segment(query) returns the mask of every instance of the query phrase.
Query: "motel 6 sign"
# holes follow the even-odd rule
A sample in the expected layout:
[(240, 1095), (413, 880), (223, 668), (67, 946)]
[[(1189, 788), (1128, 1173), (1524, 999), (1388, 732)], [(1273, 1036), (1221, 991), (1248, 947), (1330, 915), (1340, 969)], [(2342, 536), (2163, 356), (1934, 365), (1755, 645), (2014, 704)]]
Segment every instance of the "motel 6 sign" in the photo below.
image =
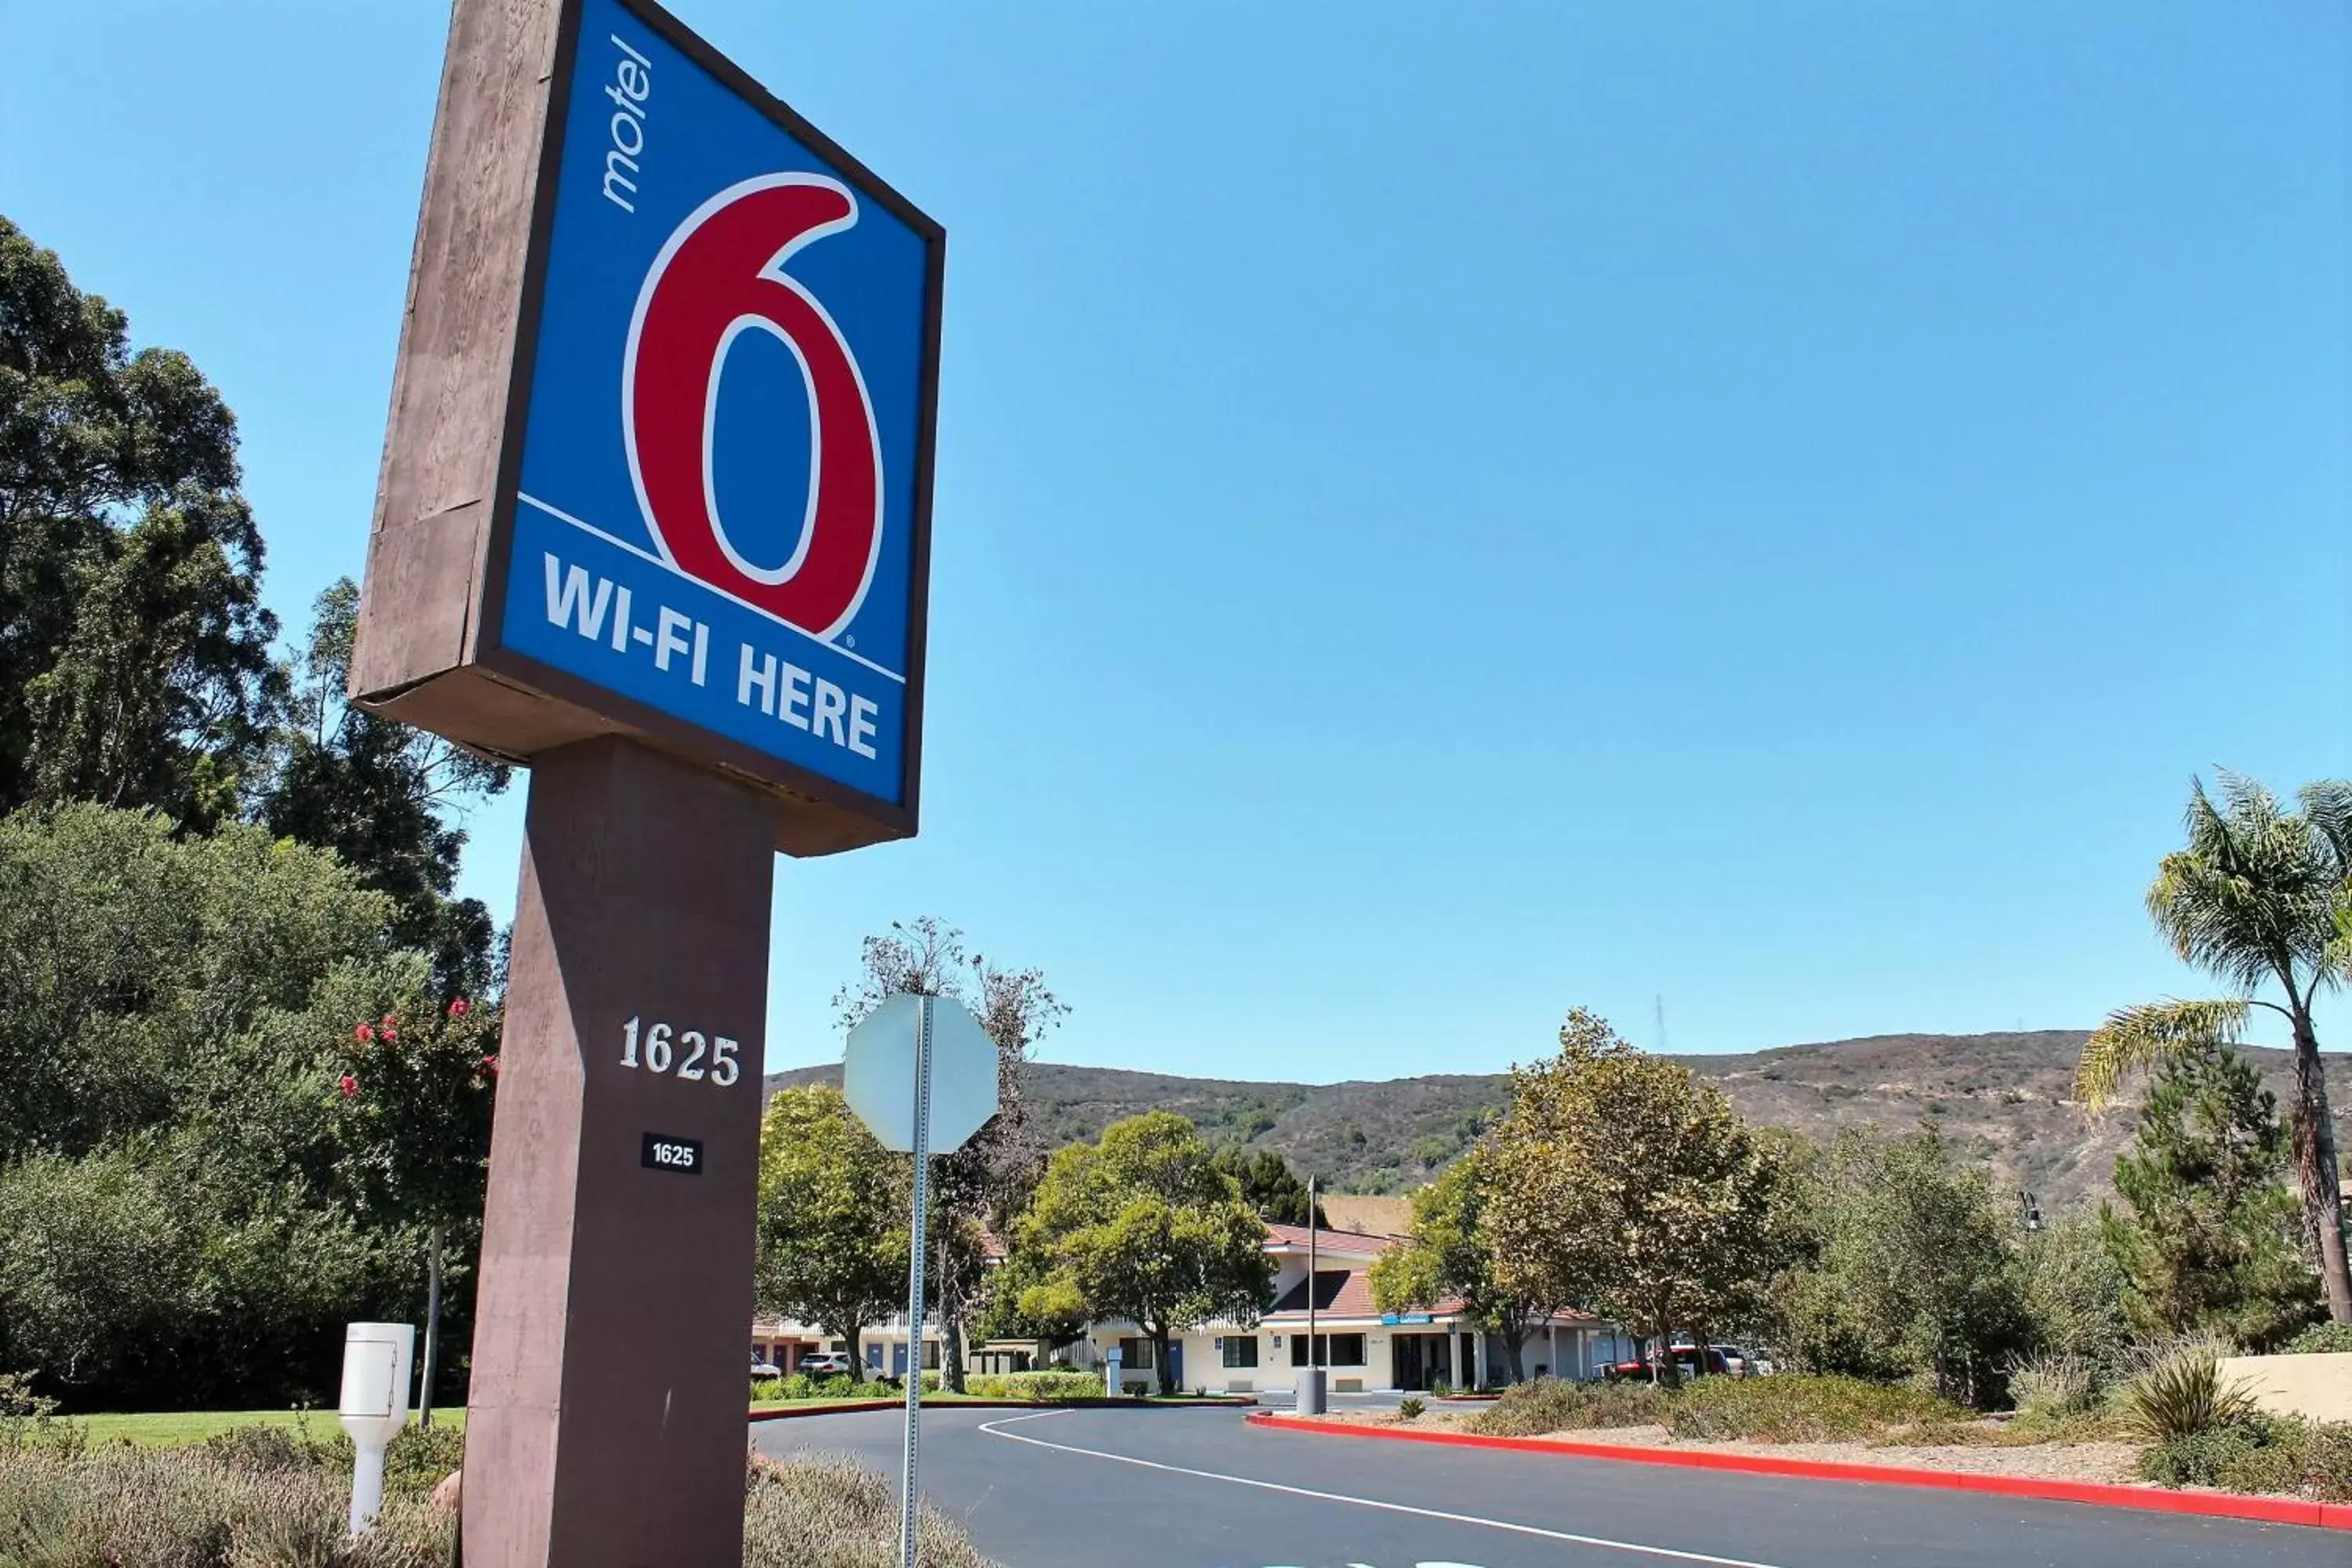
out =
[(475, 702), (409, 702), (416, 677), (482, 675), (541, 699), (551, 742), (618, 729), (766, 787), (778, 800), (782, 847), (816, 853), (915, 831), (932, 435), (944, 240), (941, 228), (661, 12), (639, 0), (573, 0), (566, 6), (532, 214), (499, 479), (481, 554), (486, 563), (459, 670), (394, 670), (362, 700), (505, 755), (519, 752), (506, 710), (467, 730)]

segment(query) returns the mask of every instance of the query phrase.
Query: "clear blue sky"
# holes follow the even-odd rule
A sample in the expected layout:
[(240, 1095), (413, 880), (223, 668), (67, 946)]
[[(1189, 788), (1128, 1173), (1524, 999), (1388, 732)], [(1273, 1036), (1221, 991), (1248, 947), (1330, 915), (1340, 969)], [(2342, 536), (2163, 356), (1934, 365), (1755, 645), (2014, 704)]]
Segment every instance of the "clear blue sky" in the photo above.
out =
[[(1542, 1053), (1570, 1005), (1593, 1005), (1646, 1045), (1662, 993), (1673, 1049), (1721, 1050), (1875, 1032), (2086, 1026), (2116, 1004), (2202, 989), (2150, 935), (2138, 900), (2197, 771), (2225, 763), (2285, 786), (2352, 768), (2346, 16), (2334, 4), (1896, 4), (780, 5), (772, 0), (678, 0), (685, 18), (947, 224), (950, 244), (924, 834), (918, 843), (779, 868), (770, 1064), (832, 1056), (828, 1001), (868, 929), (934, 910), (998, 957), (1041, 964), (1076, 1011), (1052, 1058), (1179, 1071), (1317, 1079), (1491, 1068)], [(361, 566), (446, 16), (442, 5), (89, 0), (0, 12), (0, 207), (131, 315), (136, 338), (189, 350), (241, 416), (249, 489), (270, 542), (269, 598), (295, 628), (320, 586)], [(520, 793), (475, 816), (466, 889), (511, 910)]]

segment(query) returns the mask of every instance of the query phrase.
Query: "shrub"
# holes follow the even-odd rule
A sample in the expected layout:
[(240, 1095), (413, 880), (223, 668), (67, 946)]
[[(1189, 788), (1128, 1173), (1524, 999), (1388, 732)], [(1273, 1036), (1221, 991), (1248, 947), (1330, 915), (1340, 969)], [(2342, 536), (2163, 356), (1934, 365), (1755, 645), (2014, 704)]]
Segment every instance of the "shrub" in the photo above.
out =
[(340, 1456), (347, 1470), (351, 1456), (348, 1439), (343, 1439), (343, 1452), (338, 1456), (334, 1443), (313, 1440), (306, 1428), (296, 1430), (273, 1426), (253, 1425), (230, 1428), (208, 1438), (198, 1447), (207, 1458), (226, 1469), (239, 1474), (255, 1475), (306, 1469), (333, 1470)]
[(1646, 1383), (1582, 1384), (1546, 1378), (1507, 1389), (1493, 1405), (1466, 1423), (1467, 1430), (1492, 1436), (1531, 1436), (1563, 1430), (1656, 1425), (1664, 1422), (1668, 1395)]
[(0, 1455), (34, 1450), (74, 1455), (88, 1447), (88, 1427), (81, 1424), (57, 1417), (58, 1400), (33, 1394), (29, 1375), (0, 1373)]
[(2281, 1347), (2281, 1353), (2299, 1354), (2316, 1353), (2352, 1353), (2352, 1323), (2343, 1324), (2329, 1322), (2314, 1325), (2305, 1329)]
[(1832, 1375), (1783, 1375), (1768, 1378), (1703, 1377), (1680, 1392), (1669, 1407), (1667, 1424), (1677, 1436), (1693, 1439), (1754, 1439), (1776, 1442), (1823, 1441), (1875, 1436), (1890, 1428), (1965, 1423), (1970, 1413), (1927, 1390)]
[(2288, 1492), (2319, 1501), (2352, 1503), (2352, 1423), (2309, 1423), (2297, 1420), (2272, 1420), (2266, 1424), (2273, 1441), (2223, 1475), (2223, 1485), (2231, 1489)]
[(2006, 1370), (2011, 1395), (2020, 1414), (2059, 1418), (2086, 1413), (2098, 1406), (2104, 1393), (2102, 1369), (2088, 1357), (2055, 1352), (2042, 1352), (2011, 1361)]
[[(746, 1504), (745, 1568), (896, 1568), (898, 1506), (893, 1482), (836, 1457), (804, 1456), (786, 1463), (753, 1458)], [(955, 1522), (925, 1505), (920, 1531), (919, 1568), (992, 1568)]]
[[(336, 1429), (324, 1437), (315, 1436), (306, 1416), (294, 1428), (260, 1425), (234, 1427), (211, 1436), (197, 1447), (206, 1459), (233, 1473), (250, 1476), (313, 1470), (347, 1487), (355, 1459), (354, 1447), (348, 1436)], [(425, 1494), (464, 1463), (463, 1431), (446, 1423), (434, 1427), (408, 1425), (387, 1445), (384, 1484), (387, 1494)]]
[(38, 1563), (45, 1568), (110, 1568), (113, 1564), (169, 1564), (171, 1568), (442, 1568), (450, 1556), (453, 1521), (415, 1497), (388, 1497), (374, 1531), (357, 1544), (345, 1540), (349, 1489), (289, 1442), (285, 1449), (298, 1460), (288, 1468), (259, 1467), (261, 1443), (247, 1439), (229, 1459), (206, 1447), (163, 1451), (114, 1445), (79, 1458), (32, 1451), (0, 1457), (0, 1563)]
[(977, 1375), (967, 1378), (967, 1392), (977, 1397), (1042, 1401), (1103, 1398), (1106, 1388), (1101, 1375), (1066, 1370), (1042, 1370), (1024, 1373)]
[[(322, 1460), (334, 1447), (301, 1434), (247, 1427), (193, 1448), (147, 1450), (121, 1444), (80, 1456), (31, 1448), (0, 1452), (0, 1563), (57, 1568), (444, 1568), (452, 1559), (456, 1519), (413, 1493), (389, 1493), (373, 1531), (355, 1543), (345, 1538), (349, 1484)], [(840, 1460), (754, 1461), (746, 1496), (745, 1568), (877, 1568), (895, 1563), (896, 1500), (890, 1482)], [(925, 1509), (921, 1568), (989, 1568), (955, 1522)], [(442, 1440), (437, 1427), (411, 1450), (421, 1461)]]
[(2264, 1424), (2253, 1420), (2179, 1436), (2152, 1447), (2141, 1455), (2137, 1468), (2142, 1478), (2173, 1489), (2187, 1486), (2222, 1487), (2224, 1474), (2237, 1469), (2268, 1444)]
[(462, 1468), (466, 1443), (462, 1430), (446, 1423), (429, 1428), (413, 1424), (404, 1428), (386, 1448), (385, 1487), (388, 1493), (428, 1493), (450, 1474)]
[(1430, 1396), (1441, 1399), (1450, 1397), (1453, 1392), (1451, 1384), (1443, 1378), (1430, 1381), (1427, 1391)]
[(1418, 1420), (1426, 1411), (1425, 1402), (1422, 1398), (1408, 1396), (1401, 1401), (1399, 1407), (1400, 1419), (1408, 1422)]
[[(891, 1399), (904, 1396), (903, 1385), (877, 1380), (857, 1380), (843, 1374), (815, 1380), (799, 1373), (779, 1379), (761, 1380), (751, 1385), (750, 1397), (756, 1404), (787, 1403), (816, 1399)], [(927, 1386), (934, 1385), (927, 1377)]]
[(2257, 1415), (2247, 1419), (2158, 1445), (2143, 1454), (2138, 1465), (2141, 1477), (2168, 1487), (2204, 1486), (2236, 1492), (2293, 1495), (2320, 1501), (2352, 1502), (2352, 1424), (2322, 1424)]
[(2189, 1341), (2169, 1348), (2159, 1347), (2141, 1354), (2142, 1368), (2126, 1388), (2124, 1401), (2126, 1422), (2134, 1434), (2156, 1445), (2168, 1445), (2249, 1421), (2257, 1411), (2251, 1394), (2240, 1384), (2225, 1379), (2221, 1368), (2221, 1348), (2208, 1341)]

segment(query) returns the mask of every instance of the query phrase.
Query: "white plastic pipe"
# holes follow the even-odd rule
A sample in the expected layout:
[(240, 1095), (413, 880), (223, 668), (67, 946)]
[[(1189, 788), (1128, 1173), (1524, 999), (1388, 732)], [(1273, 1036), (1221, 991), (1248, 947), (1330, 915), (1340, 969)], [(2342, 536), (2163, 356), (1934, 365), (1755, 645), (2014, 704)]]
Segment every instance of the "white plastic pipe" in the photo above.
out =
[(360, 1447), (356, 1449), (348, 1532), (354, 1538), (364, 1534), (372, 1528), (382, 1503), (385, 1471), (386, 1451), (382, 1447)]

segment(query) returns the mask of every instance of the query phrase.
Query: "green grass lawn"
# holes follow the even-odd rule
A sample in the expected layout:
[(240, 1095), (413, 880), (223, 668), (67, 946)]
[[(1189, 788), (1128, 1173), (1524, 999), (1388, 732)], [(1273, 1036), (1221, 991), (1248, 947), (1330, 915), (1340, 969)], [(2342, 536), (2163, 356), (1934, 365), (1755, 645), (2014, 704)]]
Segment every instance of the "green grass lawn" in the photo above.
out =
[[(69, 1418), (88, 1426), (93, 1444), (126, 1440), (140, 1446), (165, 1447), (196, 1445), (224, 1431), (241, 1426), (268, 1426), (293, 1428), (307, 1422), (311, 1436), (323, 1439), (338, 1436), (341, 1430), (332, 1411), (162, 1412), (155, 1414), (100, 1414)], [(462, 1430), (466, 1414), (463, 1408), (436, 1410), (436, 1427), (446, 1424)]]

